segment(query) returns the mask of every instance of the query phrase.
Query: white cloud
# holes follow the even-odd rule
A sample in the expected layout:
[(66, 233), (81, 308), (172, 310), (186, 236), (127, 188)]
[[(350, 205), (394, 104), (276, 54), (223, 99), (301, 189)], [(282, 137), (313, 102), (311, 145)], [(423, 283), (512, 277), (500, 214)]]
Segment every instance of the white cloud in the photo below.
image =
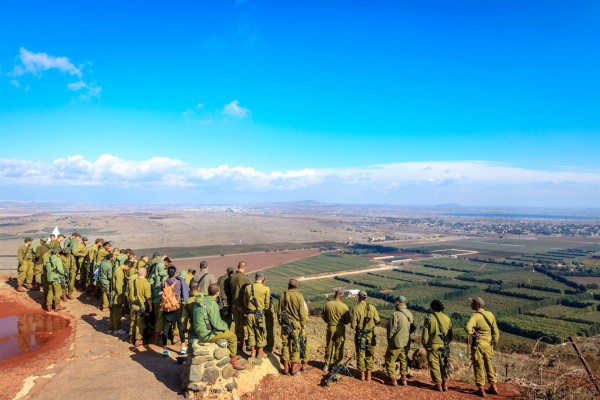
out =
[(17, 88), (19, 88), (21, 86), (19, 81), (15, 79), (11, 79), (10, 83)]
[(249, 114), (250, 110), (246, 108), (239, 106), (239, 102), (238, 100), (234, 100), (223, 107), (222, 113), (226, 115), (231, 116), (238, 118), (243, 118)]

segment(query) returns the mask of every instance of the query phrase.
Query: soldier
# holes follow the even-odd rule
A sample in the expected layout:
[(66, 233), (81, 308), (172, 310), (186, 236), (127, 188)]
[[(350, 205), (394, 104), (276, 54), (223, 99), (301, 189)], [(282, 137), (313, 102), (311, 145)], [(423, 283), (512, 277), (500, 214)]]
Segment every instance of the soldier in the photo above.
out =
[(29, 238), (24, 238), (24, 244), (18, 248), (17, 254), (18, 256), (18, 275), (17, 284), (18, 282), (17, 292), (26, 292), (26, 289), (31, 289), (32, 285), (31, 284), (33, 280), (33, 255), (30, 247), (33, 239)]
[(61, 234), (60, 233), (56, 239), (56, 236), (52, 234), (51, 236), (50, 234), (50, 241), (49, 245), (50, 249), (57, 248), (59, 251), (62, 250), (62, 243), (65, 239), (65, 235)]
[(54, 308), (55, 311), (60, 311), (66, 309), (60, 303), (62, 295), (62, 291), (61, 282), (64, 275), (64, 271), (61, 259), (58, 255), (60, 250), (56, 246), (50, 250), (51, 255), (48, 259), (46, 266), (48, 288), (46, 298), (46, 311), (51, 311), (53, 300), (55, 305)]
[(108, 242), (103, 242), (102, 246), (98, 248), (98, 252), (97, 252), (95, 257), (96, 261), (96, 267), (98, 268), (100, 265), (105, 259), (106, 255), (112, 252), (111, 245), (111, 243), (107, 241)]
[(438, 391), (448, 391), (449, 367), (449, 361), (448, 356), (445, 352), (453, 338), (452, 324), (450, 318), (442, 312), (445, 308), (440, 300), (434, 300), (430, 305), (432, 313), (427, 315), (425, 319), (422, 337), (422, 345), (427, 351), (427, 359), (431, 377), (434, 384), (434, 389)]
[(402, 386), (407, 386), (408, 360), (408, 352), (410, 348), (410, 335), (414, 330), (414, 321), (412, 313), (407, 309), (405, 296), (398, 296), (395, 301), (395, 305), (396, 309), (389, 320), (387, 327), (387, 340), (388, 342), (385, 357), (385, 364), (391, 386), (398, 386), (396, 363), (399, 362), (400, 368), (401, 382)]
[(230, 284), (230, 278), (234, 271), (233, 267), (228, 267), (225, 274), (219, 277), (217, 281), (219, 285), (220, 289), (220, 301), (223, 307), (225, 307), (227, 311), (225, 317), (222, 313), (223, 320), (231, 327), (232, 319), (232, 298)]
[(72, 254), (78, 246), (82, 236), (75, 232), (72, 235), (69, 242), (67, 243), (65, 242), (64, 248), (69, 247), (71, 248)]
[(218, 284), (214, 283), (209, 286), (207, 296), (202, 296), (201, 301), (196, 304), (193, 315), (194, 327), (194, 331), (201, 342), (208, 343), (213, 343), (220, 339), (228, 340), (230, 355), (230, 363), (235, 370), (244, 370), (246, 367), (239, 363), (239, 356), (237, 356), (236, 339), (236, 335), (227, 328), (226, 323), (220, 318), (219, 306), (216, 299), (219, 295), (220, 290)]
[(198, 282), (200, 292), (206, 295), (208, 291), (208, 286), (213, 283), (218, 283), (214, 275), (208, 272), (208, 263), (205, 261), (201, 261), (199, 267), (200, 265), (200, 271), (198, 275), (194, 276), (193, 281)]
[(187, 272), (186, 278), (186, 282), (189, 287), (192, 280), (195, 276), (196, 274), (196, 270), (193, 268), (189, 268)]
[(109, 311), (109, 307), (113, 307), (109, 300), (109, 296), (111, 296), (111, 289), (113, 274), (113, 253), (107, 253), (104, 258), (100, 265), (98, 275), (98, 281), (100, 284), (100, 288), (102, 292), (101, 296), (101, 300), (100, 311)]
[(471, 337), (471, 355), (476, 383), (478, 388), (477, 394), (481, 397), (486, 397), (486, 392), (484, 388), (486, 381), (486, 376), (490, 386), (487, 391), (492, 394), (498, 394), (496, 384), (497, 380), (492, 362), (494, 353), (494, 346), (499, 342), (499, 331), (495, 317), (492, 313), (483, 309), (485, 304), (483, 299), (479, 297), (471, 298), (471, 309), (476, 312), (471, 317), (465, 326), (465, 330)]
[(244, 303), (246, 319), (246, 330), (248, 333), (248, 340), (247, 345), (251, 347), (251, 357), (265, 357), (264, 348), (266, 344), (266, 332), (265, 309), (270, 308), (270, 289), (264, 283), (264, 274), (258, 271), (255, 275), (255, 283), (246, 286), (244, 293)]
[(301, 331), (305, 329), (306, 322), (308, 318), (308, 314), (304, 299), (302, 295), (298, 290), (299, 286), (299, 281), (295, 279), (291, 279), (288, 284), (288, 290), (280, 295), (278, 309), (278, 316), (281, 327), (282, 351), (282, 359), (284, 366), (284, 374), (296, 375), (298, 372), (298, 364), (301, 360), (300, 351), (300, 341)]
[(238, 263), (238, 270), (230, 276), (230, 287), (232, 302), (232, 311), (235, 328), (235, 332), (238, 339), (238, 345), (242, 350), (246, 345), (246, 340), (248, 336), (245, 326), (244, 307), (244, 291), (246, 286), (252, 284), (252, 283), (245, 273), (247, 266), (245, 260)]
[[(86, 257), (88, 253), (87, 245), (88, 239), (87, 237), (82, 237), (81, 242), (77, 244), (77, 246), (72, 253), (75, 258), (76, 256), (77, 268), (77, 275), (79, 275), (79, 279), (77, 287), (81, 292), (85, 287), (85, 283), (87, 279), (87, 272)], [(89, 257), (87, 262), (89, 263)]]
[(50, 248), (48, 247), (46, 238), (41, 238), (40, 243), (35, 252), (34, 277), (35, 281), (35, 285), (33, 290), (40, 290), (45, 279), (43, 276), (44, 267), (45, 263), (44, 260), (44, 256), (50, 252)]
[(341, 363), (343, 359), (343, 355), (345, 338), (345, 325), (349, 323), (351, 319), (348, 306), (341, 301), (343, 294), (343, 290), (339, 289), (334, 293), (334, 299), (326, 303), (322, 314), (322, 318), (327, 325), (326, 336), (326, 344), (325, 359), (323, 371), (328, 372), (330, 367), (334, 367)]
[(140, 268), (136, 278), (130, 281), (127, 292), (129, 301), (131, 305), (130, 318), (131, 318), (130, 331), (131, 343), (136, 347), (143, 345), (143, 333), (146, 327), (145, 316), (147, 312), (151, 313), (153, 309), (151, 288), (150, 285), (146, 279), (146, 268)]
[(374, 365), (373, 358), (373, 351), (376, 344), (376, 339), (374, 329), (377, 324), (379, 324), (380, 320), (378, 313), (374, 305), (366, 303), (367, 293), (364, 291), (359, 291), (358, 304), (353, 308), (352, 313), (351, 326), (355, 331), (355, 344), (357, 351), (357, 367), (361, 373), (361, 380), (371, 381), (372, 370)]
[(130, 262), (127, 259), (123, 264), (115, 268), (112, 278), (112, 285), (113, 305), (110, 311), (108, 329), (107, 333), (114, 333), (120, 335), (128, 333), (121, 328), (121, 322), (123, 311), (123, 306), (126, 300), (125, 296), (126, 284), (125, 274), (129, 269)]
[(119, 248), (114, 248), (113, 251), (113, 259), (114, 267), (117, 268), (125, 263), (126, 259), (127, 261), (129, 256), (121, 252)]
[(75, 281), (76, 265), (76, 261), (72, 254), (71, 247), (66, 247), (63, 251), (61, 256), (61, 260), (65, 271), (65, 287), (62, 294), (62, 301), (67, 303), (67, 300), (74, 300), (72, 295), (74, 290)]
[(100, 264), (101, 263), (97, 263), (97, 255), (104, 241), (102, 238), (97, 238), (94, 243), (94, 245), (90, 246), (88, 253), (89, 262), (90, 262), (89, 266), (89, 270), (86, 271), (86, 280), (82, 284), (83, 288), (87, 284), (87, 292), (93, 292), (94, 290), (93, 281), (93, 277)]
[[(203, 295), (199, 291), (197, 282), (191, 282), (189, 286), (189, 295), (188, 299), (184, 302), (183, 306), (182, 315), (182, 321), (184, 332), (187, 331), (189, 340), (193, 339), (192, 335), (196, 337), (194, 329), (193, 317), (193, 313), (196, 303), (202, 299)], [(182, 341), (182, 351), (186, 349)]]
[(155, 252), (152, 260), (150, 264), (151, 266), (149, 281), (152, 291), (152, 298), (155, 324), (154, 335), (154, 340), (155, 344), (160, 345), (162, 342), (162, 333), (164, 325), (162, 308), (160, 307), (162, 287), (162, 283), (166, 280), (168, 276), (167, 268), (171, 258), (165, 256), (163, 260), (159, 254)]

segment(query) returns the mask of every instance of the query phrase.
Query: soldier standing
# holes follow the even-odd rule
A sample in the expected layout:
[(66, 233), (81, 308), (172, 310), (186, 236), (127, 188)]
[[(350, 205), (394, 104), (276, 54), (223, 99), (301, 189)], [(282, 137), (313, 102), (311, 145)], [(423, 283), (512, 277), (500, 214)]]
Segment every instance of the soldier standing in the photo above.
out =
[(213, 283), (218, 283), (214, 275), (208, 272), (208, 263), (205, 261), (201, 261), (199, 266), (201, 271), (197, 274), (199, 275), (194, 276), (193, 281), (198, 282), (200, 292), (206, 295), (208, 292), (208, 286)]
[(47, 245), (47, 238), (40, 238), (40, 244), (37, 248), (35, 253), (34, 276), (35, 282), (35, 286), (33, 290), (40, 290), (45, 278), (43, 278), (44, 264), (45, 266), (44, 259), (45, 255), (50, 252), (50, 248)]
[(392, 386), (398, 386), (398, 372), (395, 364), (399, 362), (400, 366), (401, 386), (407, 386), (408, 360), (408, 352), (410, 348), (410, 335), (414, 329), (413, 316), (411, 312), (407, 309), (405, 296), (398, 296), (395, 301), (396, 309), (389, 320), (387, 327), (387, 348), (385, 356), (385, 362), (386, 370)]
[(494, 346), (499, 342), (499, 331), (495, 317), (492, 313), (483, 309), (484, 304), (484, 300), (479, 297), (471, 298), (471, 309), (476, 312), (471, 317), (465, 326), (466, 333), (471, 336), (471, 354), (473, 365), (475, 378), (478, 389), (477, 394), (482, 397), (486, 397), (486, 392), (484, 388), (486, 381), (486, 376), (490, 386), (487, 391), (492, 394), (498, 394), (496, 384), (497, 380), (493, 365)]
[[(76, 256), (77, 268), (77, 275), (79, 275), (79, 280), (77, 288), (81, 291), (86, 288), (87, 272), (86, 257), (88, 253), (87, 245), (88, 239), (87, 237), (82, 237), (81, 242), (77, 244), (77, 246), (72, 253), (75, 258)], [(87, 262), (89, 263), (89, 257)]]
[(434, 300), (430, 305), (432, 313), (427, 315), (425, 319), (422, 337), (422, 345), (427, 351), (427, 357), (431, 378), (434, 384), (434, 389), (440, 391), (448, 391), (449, 367), (449, 351), (447, 355), (445, 349), (449, 350), (449, 343), (453, 340), (453, 335), (451, 319), (443, 313), (444, 309), (442, 302), (438, 300)]
[(265, 357), (264, 348), (266, 344), (266, 330), (265, 309), (270, 308), (270, 289), (264, 283), (264, 274), (258, 271), (255, 275), (255, 283), (246, 286), (244, 296), (244, 303), (246, 318), (246, 330), (248, 333), (248, 344), (251, 348), (251, 356)]
[(341, 301), (343, 294), (343, 290), (339, 289), (334, 294), (334, 299), (326, 303), (322, 315), (322, 319), (327, 323), (326, 338), (326, 342), (325, 361), (323, 371), (328, 372), (330, 367), (334, 368), (343, 361), (343, 356), (345, 337), (345, 325), (349, 323), (351, 319), (348, 306)]
[(96, 257), (103, 243), (104, 242), (102, 238), (96, 238), (94, 245), (90, 246), (88, 253), (89, 263), (90, 261), (89, 268), (86, 272), (86, 280), (82, 284), (83, 289), (87, 284), (87, 292), (93, 292), (94, 290), (93, 281), (93, 277), (97, 268), (98, 268), (100, 264), (96, 262)]
[(143, 340), (143, 333), (146, 327), (145, 316), (146, 312), (152, 313), (153, 309), (151, 288), (146, 278), (146, 268), (140, 268), (138, 271), (137, 277), (129, 282), (128, 291), (128, 296), (131, 306), (130, 316), (131, 320), (130, 329), (131, 343), (136, 347), (142, 346)]
[(109, 301), (109, 297), (111, 292), (111, 285), (113, 274), (113, 253), (107, 253), (104, 258), (100, 265), (98, 275), (98, 282), (100, 283), (101, 295), (101, 300), (100, 311), (109, 311), (109, 306), (112, 306)]
[(18, 258), (18, 277), (17, 281), (18, 285), (17, 290), (19, 292), (26, 292), (26, 289), (31, 289), (33, 285), (31, 285), (33, 278), (33, 255), (30, 247), (33, 239), (29, 238), (24, 238), (24, 244), (18, 248), (17, 254)]
[(65, 271), (65, 287), (62, 294), (62, 301), (67, 303), (67, 300), (73, 300), (72, 294), (74, 290), (76, 269), (76, 261), (72, 254), (71, 247), (66, 247), (63, 251), (61, 256), (61, 260)]
[(108, 329), (107, 333), (113, 333), (121, 335), (127, 333), (127, 332), (121, 329), (121, 322), (123, 311), (123, 305), (126, 301), (124, 293), (125, 292), (126, 284), (125, 274), (129, 269), (129, 260), (126, 260), (123, 264), (115, 268), (112, 278), (112, 285), (113, 305), (110, 311)]
[(357, 351), (357, 367), (361, 373), (361, 380), (371, 381), (371, 376), (374, 364), (373, 359), (373, 353), (376, 343), (374, 328), (380, 321), (378, 313), (374, 305), (366, 303), (367, 293), (364, 291), (359, 291), (358, 304), (353, 308), (352, 313), (351, 326), (355, 331), (355, 344)]
[(216, 284), (219, 284), (220, 290), (220, 301), (223, 306), (227, 309), (227, 314), (224, 316), (222, 315), (223, 320), (231, 327), (232, 319), (232, 298), (230, 284), (230, 278), (234, 271), (233, 267), (228, 267), (225, 274), (219, 277)]
[(307, 310), (303, 296), (298, 290), (299, 286), (299, 281), (295, 279), (290, 279), (288, 286), (288, 290), (281, 294), (279, 298), (278, 313), (279, 322), (281, 326), (282, 352), (282, 359), (284, 366), (284, 374), (296, 375), (298, 372), (298, 364), (301, 360), (300, 349), (300, 336), (305, 327), (308, 316)]
[(170, 258), (166, 256), (162, 259), (159, 253), (154, 253), (153, 259), (151, 262), (151, 270), (149, 280), (152, 291), (152, 299), (153, 305), (155, 326), (154, 329), (154, 340), (155, 344), (160, 345), (162, 342), (162, 333), (164, 325), (163, 318), (163, 312), (160, 305), (161, 299), (162, 285), (168, 276), (167, 267), (170, 262)]
[(49, 249), (57, 248), (59, 251), (63, 249), (61, 244), (64, 240), (65, 239), (65, 235), (61, 234), (59, 234), (57, 238), (54, 234), (50, 235), (50, 243), (47, 245), (51, 248)]
[(47, 278), (47, 284), (48, 286), (46, 298), (46, 311), (51, 311), (53, 300), (55, 305), (54, 308), (55, 311), (60, 311), (66, 309), (60, 303), (62, 295), (62, 291), (61, 282), (64, 275), (64, 271), (61, 259), (58, 255), (60, 250), (56, 246), (50, 251), (51, 255), (48, 257), (46, 266)]
[(238, 263), (238, 270), (230, 276), (230, 288), (232, 299), (232, 304), (233, 318), (235, 326), (235, 331), (238, 341), (238, 346), (243, 349), (246, 345), (246, 340), (248, 336), (245, 326), (244, 307), (244, 291), (246, 286), (252, 284), (252, 283), (245, 273), (247, 266), (245, 260)]

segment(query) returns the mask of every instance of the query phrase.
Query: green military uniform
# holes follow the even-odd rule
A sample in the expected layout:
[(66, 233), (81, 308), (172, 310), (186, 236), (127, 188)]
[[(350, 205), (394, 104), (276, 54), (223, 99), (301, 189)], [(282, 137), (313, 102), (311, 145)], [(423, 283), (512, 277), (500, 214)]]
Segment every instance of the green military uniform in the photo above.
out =
[(37, 248), (35, 252), (34, 276), (36, 284), (41, 286), (45, 279), (43, 276), (45, 262), (44, 261), (44, 256), (50, 252), (50, 248), (48, 247), (46, 243), (42, 243)]
[(282, 360), (285, 362), (299, 363), (301, 358), (299, 342), (302, 332), (305, 328), (306, 322), (308, 318), (308, 313), (303, 296), (296, 288), (292, 288), (283, 293), (279, 298), (278, 313), (280, 326), (283, 323), (281, 314), (285, 311), (295, 328), (293, 336), (288, 334), (285, 329), (281, 328), (282, 350)]
[(106, 310), (109, 306), (109, 295), (111, 291), (112, 282), (113, 274), (113, 264), (110, 260), (105, 258), (100, 264), (98, 275), (98, 281), (102, 290), (101, 305), (101, 310)]
[(422, 345), (427, 351), (428, 364), (432, 381), (437, 385), (449, 379), (446, 369), (441, 367), (449, 361), (445, 359), (443, 352), (445, 344), (440, 336), (440, 332), (444, 332), (446, 344), (449, 344), (453, 338), (452, 324), (450, 318), (442, 312), (434, 312), (425, 318), (422, 337)]
[(73, 255), (69, 252), (65, 252), (64, 254), (60, 256), (62, 263), (63, 261), (63, 266), (65, 270), (65, 275), (69, 278), (68, 282), (65, 282), (65, 288), (62, 294), (69, 296), (73, 293), (74, 289), (75, 282), (76, 268), (76, 261)]
[(264, 348), (266, 352), (270, 353), (274, 350), (275, 320), (275, 307), (271, 297), (269, 300), (270, 307), (265, 310), (265, 318), (266, 332), (267, 342)]
[(108, 252), (104, 246), (100, 246), (102, 247), (99, 247), (95, 255), (96, 268), (98, 268), (105, 259), (105, 258), (108, 253)]
[(197, 301), (201, 301), (203, 294), (200, 293), (194, 296), (190, 296), (183, 305), (182, 314), (183, 329), (188, 331), (188, 336), (189, 340), (196, 336), (194, 328), (193, 316), (194, 312), (194, 308)]
[(345, 338), (345, 325), (349, 323), (351, 319), (348, 306), (338, 299), (334, 299), (326, 303), (322, 314), (322, 318), (327, 324), (326, 337), (325, 366), (332, 364), (334, 367), (342, 362)]
[(146, 326), (145, 318), (140, 314), (148, 308), (148, 301), (152, 299), (151, 287), (148, 281), (144, 278), (137, 277), (137, 278), (130, 281), (127, 292), (130, 305), (130, 319), (131, 321), (129, 334), (130, 334), (133, 343), (137, 340), (142, 340), (144, 331)]
[[(79, 244), (79, 242), (76, 238), (72, 238), (69, 243), (68, 245), (71, 249), (73, 253), (78, 246)], [(66, 249), (66, 246), (65, 247)]]
[(247, 345), (262, 348), (266, 347), (266, 330), (265, 309), (270, 308), (270, 290), (267, 286), (260, 282), (256, 282), (246, 287), (244, 293), (244, 303), (246, 318), (246, 325), (245, 330), (248, 334), (248, 340)]
[(224, 339), (228, 341), (228, 347), (230, 352), (230, 356), (233, 357), (237, 354), (237, 340), (235, 334), (229, 330), (226, 323), (220, 318), (220, 309), (216, 300), (210, 296), (203, 296), (197, 298), (193, 313), (194, 330), (199, 340), (205, 343), (213, 343), (220, 339)]
[(18, 248), (17, 254), (18, 258), (18, 276), (17, 280), (18, 286), (27, 285), (31, 285), (33, 278), (33, 254), (30, 247), (30, 243), (24, 244)]
[(94, 274), (96, 270), (99, 266), (99, 264), (96, 264), (96, 257), (100, 247), (102, 247), (98, 244), (93, 244), (95, 245), (90, 246), (88, 250), (88, 258), (90, 263), (89, 268), (86, 272), (86, 278), (84, 282), (82, 279), (82, 285), (87, 285), (89, 286), (94, 284), (93, 279)]
[(56, 255), (50, 255), (46, 265), (46, 274), (47, 286), (46, 303), (47, 309), (51, 308), (54, 300), (56, 307), (60, 305), (62, 294), (61, 280), (64, 275), (64, 270), (61, 258)]
[(151, 269), (149, 277), (149, 282), (152, 289), (152, 294), (153, 310), (155, 318), (155, 333), (158, 337), (159, 332), (162, 335), (164, 325), (163, 320), (163, 312), (160, 306), (162, 287), (162, 283), (167, 279), (168, 275), (164, 262), (160, 257), (155, 257), (151, 262)]
[(76, 258), (77, 264), (77, 272), (80, 277), (79, 284), (82, 288), (86, 284), (88, 272), (86, 268), (84, 268), (84, 264), (87, 253), (88, 255), (88, 250), (83, 242), (78, 243), (77, 247), (73, 250), (73, 254)]
[(228, 315), (223, 319), (228, 325), (230, 327), (233, 320), (232, 313), (231, 295), (230, 280), (230, 274), (226, 273), (218, 278), (217, 283), (220, 288), (220, 298), (222, 303), (228, 310)]
[(42, 257), (43, 270), (42, 275), (42, 283), (43, 295), (43, 299), (46, 299), (48, 292), (49, 288), (49, 284), (47, 279), (48, 271), (47, 266), (49, 265), (48, 262), (51, 256), (51, 252), (50, 251), (45, 253)]
[(124, 294), (125, 286), (125, 274), (122, 266), (115, 268), (113, 273), (112, 280), (113, 306), (110, 311), (108, 330), (111, 331), (117, 331), (121, 330), (121, 321), (123, 308), (122, 307), (126, 299)]
[(388, 376), (393, 379), (397, 379), (398, 373), (395, 363), (399, 362), (400, 366), (400, 375), (405, 377), (408, 372), (408, 352), (410, 348), (410, 327), (414, 320), (411, 312), (407, 308), (405, 303), (400, 303), (396, 308), (388, 322), (387, 329), (387, 340), (388, 342), (385, 357), (385, 365)]
[(231, 275), (230, 280), (230, 287), (232, 299), (232, 310), (235, 327), (235, 332), (239, 342), (240, 341), (248, 337), (248, 333), (245, 327), (244, 306), (244, 290), (247, 285), (253, 284), (246, 274), (238, 270)]
[[(375, 326), (381, 321), (375, 306), (364, 301), (360, 301), (353, 309), (351, 315), (351, 326), (355, 331), (355, 345), (357, 349), (357, 367), (361, 372), (367, 370), (372, 371), (374, 366), (373, 357), (373, 353), (376, 343), (376, 338), (374, 330)], [(364, 332), (360, 341), (358, 339), (360, 332)]]
[[(497, 381), (493, 364), (494, 346), (499, 342), (499, 330), (496, 321), (495, 316), (490, 312), (481, 308), (473, 314), (465, 326), (465, 331), (470, 335), (479, 334), (478, 340), (475, 346), (471, 345), (471, 353), (476, 383), (478, 387), (483, 387), (487, 379), (490, 384), (495, 384)], [(484, 319), (484, 315), (492, 326)]]
[(48, 247), (52, 250), (54, 248), (58, 248), (56, 249), (62, 250), (62, 248), (59, 241), (57, 239), (53, 239), (48, 243)]

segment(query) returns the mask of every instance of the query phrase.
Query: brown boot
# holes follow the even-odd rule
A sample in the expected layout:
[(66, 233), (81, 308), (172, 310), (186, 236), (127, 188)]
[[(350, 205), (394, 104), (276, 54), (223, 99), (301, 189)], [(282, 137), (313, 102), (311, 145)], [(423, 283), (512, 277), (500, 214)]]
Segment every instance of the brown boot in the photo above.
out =
[(443, 391), (442, 386), (442, 385), (438, 383), (433, 385), (433, 390), (441, 392)]
[(256, 357), (257, 353), (256, 351), (256, 347), (255, 346), (251, 346), (250, 355), (252, 357)]
[(31, 284), (27, 284), (26, 283), (25, 288), (28, 290), (32, 289), (32, 285)]
[(139, 347), (143, 345), (143, 341), (141, 340), (136, 340), (133, 345), (135, 346), (133, 347)]
[(395, 378), (390, 378), (389, 384), (392, 386), (397, 387), (398, 385), (398, 380)]
[(360, 381), (361, 379), (361, 381), (365, 381), (365, 372), (363, 371), (361, 371)]
[(372, 372), (371, 370), (367, 370), (366, 373), (366, 381), (371, 381), (372, 377)]
[(486, 397), (486, 393), (483, 387), (478, 387), (478, 389), (476, 393), (478, 396), (486, 398), (484, 397)]
[(443, 381), (442, 384), (442, 389), (444, 392), (448, 391), (448, 383), (447, 381)]
[(263, 347), (258, 347), (256, 357), (261, 358), (263, 358), (267, 356), (265, 352)]
[(67, 296), (66, 294), (62, 294), (61, 298), (63, 302), (67, 302)]
[(487, 392), (492, 393), (490, 394), (498, 395), (498, 391), (495, 383), (492, 383), (488, 389), (487, 388)]
[(73, 300), (75, 298), (70, 294), (68, 295), (67, 296), (68, 301), (69, 300)]
[(301, 361), (300, 371), (307, 371), (312, 369), (314, 367), (312, 367), (307, 363), (302, 363)]
[(231, 357), (230, 362), (230, 363), (234, 369), (239, 370), (244, 370), (246, 367), (240, 363), (239, 362), (239, 356), (238, 356)]
[(299, 364), (297, 363), (292, 363), (290, 369), (290, 373), (293, 377), (294, 376), (299, 374)]
[(26, 290), (22, 285), (18, 285), (17, 289), (15, 290), (18, 292), (22, 293), (26, 292)]
[(52, 307), (51, 305), (47, 305), (44, 307), (44, 311), (50, 312), (51, 310), (52, 312)]
[(289, 361), (284, 361), (284, 367), (283, 374), (285, 375), (289, 375), (290, 373), (290, 365)]
[(407, 386), (407, 377), (406, 375), (402, 375), (401, 378), (400, 382), (402, 386)]
[(59, 304), (56, 304), (55, 309), (55, 311), (59, 311), (66, 310), (66, 307), (63, 306)]
[(172, 344), (176, 344), (181, 343), (180, 336), (178, 335), (174, 335), (173, 337)]

